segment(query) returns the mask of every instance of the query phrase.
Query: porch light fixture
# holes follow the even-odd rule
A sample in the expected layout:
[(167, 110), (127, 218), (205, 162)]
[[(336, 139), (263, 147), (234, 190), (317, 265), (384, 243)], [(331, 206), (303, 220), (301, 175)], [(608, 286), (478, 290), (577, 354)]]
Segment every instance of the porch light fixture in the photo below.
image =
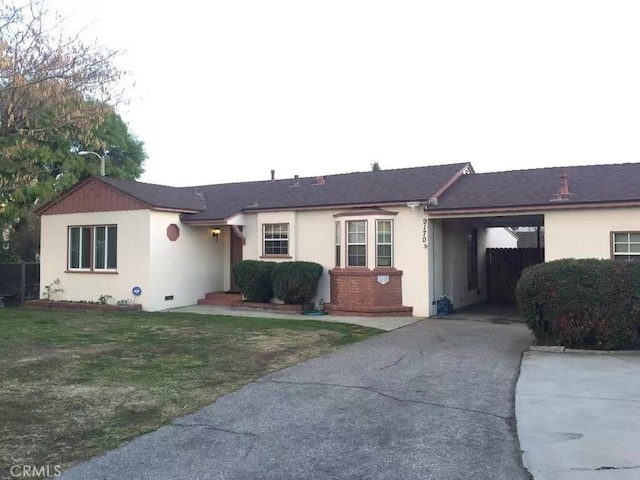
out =
[(216, 240), (217, 243), (218, 239), (218, 238), (221, 232), (222, 231), (218, 228), (213, 228), (212, 231), (212, 238), (213, 236)]
[(105, 156), (92, 151), (79, 151), (77, 154), (81, 156), (94, 155), (100, 159), (101, 176), (105, 177)]

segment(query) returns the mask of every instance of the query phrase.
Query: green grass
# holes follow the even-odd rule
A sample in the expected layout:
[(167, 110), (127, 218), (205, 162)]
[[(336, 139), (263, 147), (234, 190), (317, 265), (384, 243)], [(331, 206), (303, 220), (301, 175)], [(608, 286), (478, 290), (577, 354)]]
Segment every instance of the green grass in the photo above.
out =
[(212, 402), (218, 397), (268, 373), (328, 352), (340, 346), (377, 334), (378, 330), (358, 326), (325, 322), (199, 315), (194, 314), (42, 312), (9, 308), (0, 310), (0, 456), (0, 477), (5, 478), (11, 465), (60, 465), (64, 468), (113, 448), (134, 437), (157, 428), (175, 418), (194, 411)]

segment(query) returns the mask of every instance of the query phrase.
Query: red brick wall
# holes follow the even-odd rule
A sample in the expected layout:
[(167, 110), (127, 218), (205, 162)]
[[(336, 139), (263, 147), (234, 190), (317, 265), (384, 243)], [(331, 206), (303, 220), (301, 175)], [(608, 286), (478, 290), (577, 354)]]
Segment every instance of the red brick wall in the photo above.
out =
[[(379, 268), (371, 270), (364, 268), (358, 268), (340, 269), (336, 268), (329, 271), (330, 277), (330, 284), (331, 304), (337, 307), (363, 307), (368, 308), (375, 307), (398, 306), (402, 305), (402, 271), (394, 269), (385, 269)], [(389, 275), (389, 282), (383, 285), (377, 281), (378, 275)]]

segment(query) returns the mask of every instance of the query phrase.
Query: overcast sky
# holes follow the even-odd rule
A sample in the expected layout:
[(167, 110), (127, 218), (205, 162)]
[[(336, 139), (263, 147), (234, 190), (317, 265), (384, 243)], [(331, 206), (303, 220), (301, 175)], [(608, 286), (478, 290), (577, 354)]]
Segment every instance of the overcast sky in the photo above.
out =
[(135, 0), (49, 0), (50, 5), (79, 25), (92, 24), (86, 33), (109, 47), (127, 50), (120, 64), (132, 72), (136, 85), (130, 105), (120, 111), (134, 133), (145, 142), (149, 157), (142, 181), (178, 185), (268, 179), (272, 168), (279, 178), (368, 170), (374, 160), (384, 169), (468, 161), (480, 172), (549, 166), (640, 161), (640, 2), (634, 1), (489, 1), (367, 1), (243, 0), (158, 2)]

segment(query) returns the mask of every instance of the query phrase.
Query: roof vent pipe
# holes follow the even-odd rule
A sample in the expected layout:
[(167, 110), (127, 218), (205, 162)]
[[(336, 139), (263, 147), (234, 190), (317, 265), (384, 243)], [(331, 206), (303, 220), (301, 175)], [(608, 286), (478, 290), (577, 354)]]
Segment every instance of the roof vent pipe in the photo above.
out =
[(300, 186), (299, 175), (296, 174), (294, 177), (294, 186)]
[(271, 181), (275, 181), (275, 170), (272, 169), (271, 172)]

